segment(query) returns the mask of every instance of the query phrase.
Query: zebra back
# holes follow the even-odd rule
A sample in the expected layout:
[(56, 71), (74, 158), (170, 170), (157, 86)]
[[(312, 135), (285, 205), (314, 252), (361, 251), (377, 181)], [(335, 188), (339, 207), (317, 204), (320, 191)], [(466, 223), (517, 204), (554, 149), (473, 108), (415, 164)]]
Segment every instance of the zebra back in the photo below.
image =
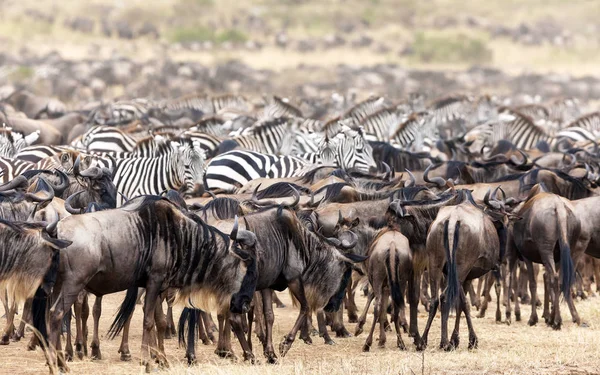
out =
[(278, 118), (282, 117), (291, 118), (302, 118), (302, 112), (296, 107), (290, 104), (288, 99), (281, 98), (277, 96), (273, 96), (273, 98), (270, 104), (264, 107), (263, 112), (263, 118)]
[(120, 129), (115, 127), (99, 125), (91, 128), (82, 135), (80, 142), (87, 151), (106, 152), (131, 152), (134, 148), (137, 142), (134, 138)]

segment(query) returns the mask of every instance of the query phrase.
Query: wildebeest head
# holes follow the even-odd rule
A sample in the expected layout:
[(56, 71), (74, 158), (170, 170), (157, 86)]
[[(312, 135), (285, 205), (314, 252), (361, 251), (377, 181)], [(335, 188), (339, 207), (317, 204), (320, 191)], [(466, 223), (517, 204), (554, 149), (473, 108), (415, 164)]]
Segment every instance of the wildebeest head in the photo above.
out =
[(91, 167), (79, 172), (79, 168), (75, 168), (78, 178), (79, 184), (73, 187), (79, 190), (71, 193), (65, 201), (65, 209), (72, 214), (79, 214), (84, 212), (90, 204), (95, 203), (102, 209), (116, 208), (116, 200), (117, 190), (112, 180), (112, 174), (107, 168)]
[(230, 303), (230, 311), (234, 313), (246, 313), (249, 309), (256, 286), (258, 275), (255, 252), (256, 236), (250, 231), (239, 229), (238, 219), (236, 215), (230, 238), (231, 239), (230, 248), (230, 252), (243, 261), (246, 267), (246, 273), (242, 281), (240, 289), (238, 292), (232, 295)]

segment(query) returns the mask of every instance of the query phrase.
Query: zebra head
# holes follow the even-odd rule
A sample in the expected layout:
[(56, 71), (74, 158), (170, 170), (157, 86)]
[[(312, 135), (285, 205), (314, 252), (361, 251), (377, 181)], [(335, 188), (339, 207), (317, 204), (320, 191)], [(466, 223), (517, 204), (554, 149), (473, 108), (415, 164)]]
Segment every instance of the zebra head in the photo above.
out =
[(337, 155), (340, 167), (344, 169), (353, 169), (365, 173), (376, 170), (377, 166), (372, 154), (372, 148), (369, 143), (365, 140), (362, 128), (358, 128), (358, 130), (353, 130), (346, 126), (342, 126), (342, 132), (335, 137), (339, 140), (337, 147)]
[(188, 194), (194, 191), (199, 187), (203, 185), (203, 179), (205, 171), (205, 166), (204, 166), (206, 155), (205, 151), (201, 147), (200, 141), (188, 139), (180, 139), (178, 142), (178, 152), (180, 160), (180, 164), (183, 168), (184, 183)]

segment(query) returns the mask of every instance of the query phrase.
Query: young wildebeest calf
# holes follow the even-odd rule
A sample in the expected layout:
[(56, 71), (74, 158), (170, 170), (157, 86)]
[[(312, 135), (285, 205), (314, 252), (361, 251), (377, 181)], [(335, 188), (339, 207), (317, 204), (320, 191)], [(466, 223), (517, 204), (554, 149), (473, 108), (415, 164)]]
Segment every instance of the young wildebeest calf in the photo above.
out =
[[(158, 348), (151, 348), (159, 354), (158, 358), (164, 360), (163, 340), (166, 323), (158, 302), (160, 293), (170, 287), (179, 289), (180, 298), (184, 300), (191, 295), (197, 295), (198, 306), (210, 310), (210, 301), (214, 301), (219, 311), (231, 309), (235, 312), (244, 312), (249, 308), (256, 281), (256, 263), (252, 254), (244, 249), (254, 247), (255, 235), (242, 229), (238, 232), (236, 224), (230, 237), (201, 221), (199, 217), (183, 212), (168, 200), (157, 196), (143, 196), (132, 200), (119, 209), (102, 211), (72, 216), (62, 220), (58, 225), (59, 237), (72, 240), (73, 244), (60, 253), (61, 268), (52, 295), (53, 306), (50, 311), (49, 349), (47, 355), (51, 373), (56, 371), (56, 350), (61, 350), (59, 333), (62, 318), (83, 288), (96, 295), (101, 295), (128, 290), (125, 302), (117, 316), (119, 328), (127, 321), (135, 304), (138, 287), (146, 287), (141, 360), (143, 365), (150, 369), (151, 332), (156, 322)], [(59, 366), (66, 368), (64, 361), (60, 358)], [(44, 311), (34, 308), (34, 315)]]
[[(429, 260), (428, 270), (430, 278), (431, 294), (433, 299), (428, 319), (421, 343), (416, 349), (423, 350), (426, 346), (430, 327), (439, 306), (441, 303), (442, 323), (440, 349), (451, 350), (459, 346), (459, 325), (461, 312), (465, 312), (469, 333), (469, 348), (477, 348), (477, 338), (473, 328), (470, 313), (470, 306), (466, 299), (465, 291), (470, 285), (471, 280), (482, 276), (499, 264), (501, 250), (500, 245), (499, 234), (493, 221), (481, 208), (476, 205), (468, 190), (463, 190), (461, 194), (466, 194), (467, 198), (461, 205), (441, 208), (435, 220), (432, 224), (427, 238), (426, 247)], [(456, 305), (457, 310), (455, 327), (450, 343), (448, 339), (447, 327), (450, 309)], [(447, 285), (440, 299), (439, 295), (439, 286), (445, 268)]]
[(400, 349), (405, 350), (405, 345), (401, 337), (400, 326), (400, 315), (401, 309), (404, 320), (404, 298), (403, 294), (409, 279), (413, 276), (412, 253), (407, 238), (399, 232), (391, 229), (383, 229), (377, 236), (370, 247), (366, 266), (369, 282), (373, 289), (357, 326), (357, 335), (361, 332), (371, 300), (375, 297), (374, 319), (369, 334), (363, 347), (363, 351), (369, 351), (372, 344), (375, 327), (378, 320), (380, 328), (379, 346), (384, 348), (386, 340), (385, 325), (388, 298), (391, 294), (393, 308), (392, 317), (397, 337), (397, 345)]

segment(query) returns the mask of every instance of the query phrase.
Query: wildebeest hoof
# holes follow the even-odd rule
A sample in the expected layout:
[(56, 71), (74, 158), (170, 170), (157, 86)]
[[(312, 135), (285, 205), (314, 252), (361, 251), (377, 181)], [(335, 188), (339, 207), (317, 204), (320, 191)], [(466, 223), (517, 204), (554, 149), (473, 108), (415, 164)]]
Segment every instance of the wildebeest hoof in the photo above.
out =
[(399, 338), (397, 342), (397, 346), (400, 350), (405, 351), (407, 349), (406, 346), (401, 338)]
[(364, 353), (365, 352), (369, 352), (370, 350), (370, 345), (366, 344), (364, 344), (362, 349)]
[(83, 360), (84, 356), (84, 352), (82, 351), (76, 351), (77, 358), (80, 360)]
[(523, 295), (525, 296), (521, 297), (521, 303), (526, 304), (532, 303), (531, 302), (531, 300), (529, 295)]
[(9, 345), (9, 339), (8, 335), (4, 335), (0, 340), (0, 345)]
[(310, 331), (310, 335), (313, 336), (320, 336), (320, 334), (318, 330), (314, 328)]
[(211, 345), (212, 343), (212, 341), (211, 340), (207, 338), (203, 338), (202, 341), (203, 345)]
[(324, 338), (324, 343), (327, 345), (335, 345), (335, 342), (330, 338), (326, 338), (325, 340)]
[(99, 347), (95, 346), (91, 346), (92, 356), (91, 358), (94, 360), (101, 360), (102, 358), (101, 352)]
[(422, 339), (423, 338), (415, 338), (415, 342), (414, 342), (417, 351), (423, 351), (426, 349), (427, 345), (427, 341)]
[(533, 326), (537, 324), (538, 320), (538, 318), (537, 317), (533, 317), (529, 319), (528, 324), (529, 326)]
[(222, 349), (216, 349), (215, 352), (219, 357), (226, 359), (236, 359), (234, 353), (228, 350)]
[(277, 356), (273, 353), (264, 353), (265, 356), (268, 364), (276, 364), (278, 363), (278, 359)]
[(64, 357), (67, 362), (72, 362), (73, 358), (73, 354), (69, 352), (65, 352), (65, 353)]
[(440, 349), (441, 349), (447, 352), (452, 351), (455, 349), (453, 345), (451, 343), (447, 342), (446, 343), (442, 342), (441, 344), (440, 342)]
[(478, 340), (475, 336), (475, 338), (471, 337), (469, 340), (469, 342), (468, 349), (470, 350), (477, 349), (478, 345)]
[(585, 322), (582, 322), (578, 325), (582, 328), (589, 328), (589, 324)]
[(194, 354), (186, 354), (186, 359), (189, 366), (192, 366), (196, 364), (196, 358)]
[(453, 334), (450, 340), (450, 345), (454, 348), (458, 348), (459, 346), (460, 340), (458, 335), (455, 335)]
[(348, 322), (351, 323), (357, 323), (358, 321), (358, 316), (355, 314), (348, 314)]
[(342, 328), (336, 331), (336, 337), (341, 338), (347, 338), (352, 337), (352, 334), (344, 327), (342, 327)]
[(551, 325), (554, 330), (561, 330), (562, 322), (560, 321), (556, 322), (553, 322), (552, 325)]
[(283, 340), (280, 344), (279, 347), (280, 354), (283, 358), (285, 356), (291, 347), (291, 346), (293, 342), (293, 338), (289, 337), (290, 336), (285, 336)]
[(169, 328), (167, 326), (167, 328), (164, 333), (164, 339), (168, 339), (170, 340), (172, 338), (171, 333)]
[(121, 352), (120, 359), (122, 361), (126, 362), (131, 361), (131, 354), (128, 352)]
[(515, 320), (517, 321), (521, 321), (521, 316), (520, 312), (515, 312)]
[(501, 313), (502, 312), (498, 311), (497, 310), (495, 319), (497, 323), (501, 323)]
[(309, 336), (303, 337), (301, 336), (300, 338), (304, 343), (308, 345), (312, 345), (313, 342), (311, 337)]

